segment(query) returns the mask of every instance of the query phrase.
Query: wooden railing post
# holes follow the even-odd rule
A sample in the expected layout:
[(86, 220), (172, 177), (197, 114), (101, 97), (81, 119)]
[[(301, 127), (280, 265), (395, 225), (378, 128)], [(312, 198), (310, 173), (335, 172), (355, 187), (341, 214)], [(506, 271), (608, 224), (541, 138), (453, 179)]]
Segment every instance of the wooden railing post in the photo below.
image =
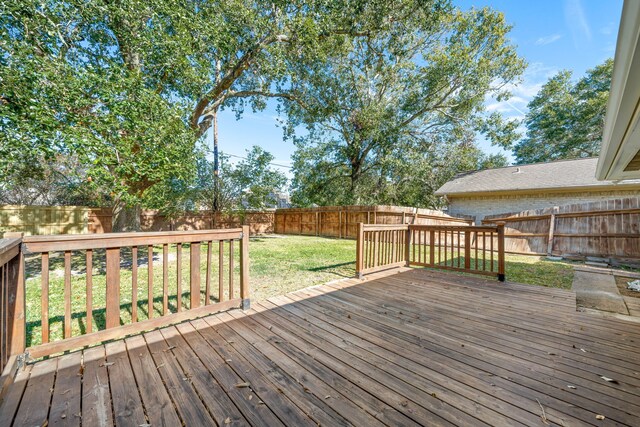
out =
[[(6, 329), (9, 335), (7, 345), (10, 355), (18, 355), (25, 352), (26, 340), (26, 315), (25, 286), (25, 266), (24, 253), (20, 245), (19, 247), (19, 255), (10, 262), (9, 275), (9, 285), (7, 291), (7, 309), (8, 307), (7, 320), (10, 326)], [(18, 233), (12, 232), (3, 234), (5, 238), (23, 238), (25, 233)]]
[(247, 311), (250, 307), (250, 296), (249, 273), (249, 232), (250, 234), (249, 226), (242, 226), (242, 239), (240, 247), (240, 262), (241, 266), (240, 273), (240, 294), (242, 301), (242, 309)]
[(505, 222), (497, 222), (497, 227), (498, 249), (498, 280), (504, 283), (505, 279), (505, 243), (504, 241), (505, 237), (504, 232)]
[(364, 268), (363, 264), (364, 258), (364, 223), (358, 223), (357, 239), (356, 262), (356, 274), (359, 279), (362, 279), (363, 275), (362, 271)]

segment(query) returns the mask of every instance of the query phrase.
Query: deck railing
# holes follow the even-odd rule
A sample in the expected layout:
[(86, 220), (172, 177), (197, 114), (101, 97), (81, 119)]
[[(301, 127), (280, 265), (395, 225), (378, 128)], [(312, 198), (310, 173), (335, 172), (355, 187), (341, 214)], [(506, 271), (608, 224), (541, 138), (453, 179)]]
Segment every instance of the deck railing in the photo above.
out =
[(25, 341), (24, 306), (24, 287), (19, 285), (23, 282), (21, 265), (22, 255), (20, 249), (21, 237), (0, 239), (0, 373), (7, 372), (0, 377), (0, 392), (12, 378), (10, 374), (16, 368), (18, 355), (24, 352)]
[(505, 281), (504, 224), (493, 226), (449, 226), (427, 225), (373, 225), (359, 224), (357, 242), (356, 271), (359, 277), (369, 273), (401, 266), (421, 266), (438, 269), (461, 271), (469, 273), (494, 276), (501, 281)]
[(37, 358), (148, 330), (215, 312), (238, 307), (249, 308), (248, 246), (249, 228), (245, 227), (232, 229), (177, 232), (117, 233), (98, 235), (67, 235), (18, 237), (0, 240), (0, 366), (4, 371), (3, 381), (8, 378), (18, 358), (26, 352), (30, 357)]
[[(39, 316), (27, 312), (29, 318), (40, 318), (40, 343), (29, 347), (29, 355), (36, 357), (71, 349), (180, 321), (203, 313), (248, 305), (249, 292), (248, 281), (248, 243), (249, 231), (246, 227), (233, 229), (174, 232), (123, 233), (90, 235), (31, 236), (24, 238), (24, 253), (33, 261), (34, 255), (40, 258), (40, 265), (34, 268), (40, 277), (39, 292), (40, 296)], [(63, 275), (62, 303), (64, 307), (62, 312), (50, 313), (50, 304), (53, 298), (50, 287), (52, 257), (53, 253), (64, 256), (56, 272)], [(104, 280), (104, 295), (94, 295), (94, 270), (99, 270), (96, 279)], [(63, 326), (56, 340), (51, 338), (51, 323)], [(73, 309), (72, 299), (84, 301), (82, 310)], [(239, 246), (239, 269), (236, 268), (236, 245)], [(80, 328), (71, 328), (76, 318), (82, 323)], [(183, 258), (184, 248), (188, 246), (188, 263)], [(58, 285), (55, 300), (59, 301), (61, 289)], [(217, 249), (217, 261), (212, 257)], [(77, 286), (84, 278), (84, 286)]]

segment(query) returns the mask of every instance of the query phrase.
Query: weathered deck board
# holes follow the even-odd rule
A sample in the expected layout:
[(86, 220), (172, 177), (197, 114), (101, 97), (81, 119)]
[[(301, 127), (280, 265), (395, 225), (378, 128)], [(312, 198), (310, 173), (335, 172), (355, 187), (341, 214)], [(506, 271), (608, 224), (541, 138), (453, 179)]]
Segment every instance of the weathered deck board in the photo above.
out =
[[(251, 310), (226, 312), (28, 365), (18, 377), (0, 405), (2, 425), (84, 425), (357, 425), (543, 425), (542, 414), (550, 425), (640, 425), (640, 324), (575, 311), (575, 296), (569, 291), (493, 281), (432, 271), (402, 269), (398, 272), (378, 272), (364, 281), (350, 280), (310, 288), (258, 303)], [(614, 379), (616, 383), (603, 380), (601, 376)]]

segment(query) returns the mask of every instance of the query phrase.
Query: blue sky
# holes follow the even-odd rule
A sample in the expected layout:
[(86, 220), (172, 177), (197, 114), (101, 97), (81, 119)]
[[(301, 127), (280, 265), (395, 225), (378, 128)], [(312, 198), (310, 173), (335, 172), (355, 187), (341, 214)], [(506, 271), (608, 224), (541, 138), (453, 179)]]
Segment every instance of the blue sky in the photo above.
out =
[[(526, 105), (549, 77), (564, 69), (572, 70), (575, 78), (583, 75), (585, 71), (603, 62), (606, 58), (613, 57), (622, 7), (622, 0), (459, 0), (455, 3), (463, 9), (488, 6), (504, 13), (507, 21), (513, 26), (510, 37), (520, 56), (526, 59), (529, 65), (520, 84), (512, 88), (513, 97), (507, 102), (497, 103), (490, 99), (486, 101), (489, 110), (502, 112), (506, 117), (522, 118), (526, 112)], [(295, 147), (289, 142), (282, 141), (282, 129), (278, 125), (278, 116), (275, 110), (275, 102), (271, 102), (266, 110), (257, 113), (247, 110), (241, 119), (237, 121), (234, 112), (224, 110), (219, 117), (219, 131), (220, 149), (229, 154), (242, 156), (254, 145), (259, 145), (275, 156), (274, 163), (289, 165)], [(485, 151), (494, 153), (503, 151), (483, 141), (478, 142)], [(212, 144), (209, 134), (206, 141)], [(285, 173), (289, 169), (279, 168)]]

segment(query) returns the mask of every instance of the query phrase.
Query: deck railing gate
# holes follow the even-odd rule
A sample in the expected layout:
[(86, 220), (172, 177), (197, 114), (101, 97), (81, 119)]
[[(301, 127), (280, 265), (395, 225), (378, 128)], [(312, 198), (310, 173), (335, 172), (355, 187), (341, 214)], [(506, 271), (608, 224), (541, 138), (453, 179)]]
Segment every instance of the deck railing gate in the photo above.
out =
[(402, 224), (398, 225), (369, 225), (360, 223), (358, 227), (356, 262), (356, 273), (361, 278), (365, 274), (402, 266), (420, 266), (437, 269), (450, 270), (476, 274), (494, 276), (502, 282), (505, 277), (504, 222), (493, 226), (451, 226)]

